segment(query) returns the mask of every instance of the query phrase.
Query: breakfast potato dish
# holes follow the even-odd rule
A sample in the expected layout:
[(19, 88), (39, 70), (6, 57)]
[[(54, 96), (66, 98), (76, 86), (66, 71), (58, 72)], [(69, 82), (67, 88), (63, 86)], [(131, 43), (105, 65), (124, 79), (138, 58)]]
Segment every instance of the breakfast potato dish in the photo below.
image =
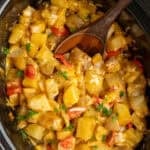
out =
[(55, 48), (60, 41), (69, 35), (77, 31), (81, 28), (97, 20), (98, 18), (103, 17), (104, 13), (92, 2), (87, 0), (51, 0), (50, 4), (46, 4), (41, 8), (36, 10), (30, 6), (24, 9), (20, 16), (18, 21), (13, 27), (9, 39), (9, 48), (4, 48), (4, 53), (7, 55), (6, 60), (6, 88), (8, 99), (7, 104), (12, 110), (9, 114), (10, 120), (16, 122), (16, 128), (23, 138), (31, 142), (34, 146), (36, 150), (133, 150), (143, 137), (146, 128), (145, 117), (148, 113), (148, 109), (145, 94), (146, 81), (143, 72), (143, 67), (140, 61), (135, 58), (129, 60), (123, 53), (130, 50), (130, 46), (134, 40), (122, 30), (118, 23), (114, 23), (109, 30), (106, 42), (106, 49), (104, 55), (97, 53), (92, 56), (90, 56), (77, 47), (64, 54), (55, 54)]

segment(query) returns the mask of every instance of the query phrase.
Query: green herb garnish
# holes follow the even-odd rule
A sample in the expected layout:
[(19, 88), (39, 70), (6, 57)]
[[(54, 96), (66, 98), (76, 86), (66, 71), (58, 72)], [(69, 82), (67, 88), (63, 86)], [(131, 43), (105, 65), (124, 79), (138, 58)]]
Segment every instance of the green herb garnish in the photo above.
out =
[(54, 112), (57, 113), (59, 113), (59, 109), (55, 108), (54, 107)]
[(118, 118), (118, 114), (116, 113), (112, 115), (112, 121), (115, 122)]
[(92, 146), (92, 150), (98, 150), (98, 146), (96, 145), (94, 146)]
[(4, 46), (2, 50), (3, 54), (8, 55), (10, 51), (11, 50), (5, 47)]
[(74, 127), (71, 123), (70, 125), (64, 128), (65, 131), (73, 131)]
[(125, 95), (124, 91), (120, 91), (120, 98), (124, 96)]
[(99, 104), (96, 108), (96, 110), (101, 112), (104, 106), (103, 107), (103, 103)]
[(102, 142), (105, 142), (107, 137), (106, 135), (102, 135)]
[(27, 53), (28, 52), (31, 50), (31, 45), (32, 44), (28, 43), (24, 46), (26, 46)]
[(71, 33), (75, 33), (77, 30), (78, 29), (71, 27), (73, 28), (69, 28), (69, 29)]
[(68, 80), (68, 75), (66, 71), (58, 71), (58, 75), (62, 76), (65, 80)]
[(97, 111), (102, 112), (103, 115), (108, 117), (109, 116), (112, 114), (112, 110), (105, 107), (104, 106), (102, 102), (101, 104), (99, 104), (96, 108)]
[(24, 71), (20, 70), (18, 70), (17, 73), (17, 77), (18, 77), (22, 78), (24, 75)]
[(17, 120), (20, 121), (26, 120), (37, 114), (38, 113), (32, 110), (30, 110), (26, 113), (28, 114), (17, 116)]
[(111, 115), (112, 114), (112, 110), (110, 109), (105, 108), (107, 107), (103, 107), (102, 111), (103, 115), (107, 117)]
[(67, 107), (63, 104), (61, 106), (60, 104), (60, 109), (64, 111), (67, 111)]
[(26, 132), (24, 131), (26, 130), (21, 129), (23, 130), (19, 130), (19, 132), (24, 140), (27, 139), (28, 136)]

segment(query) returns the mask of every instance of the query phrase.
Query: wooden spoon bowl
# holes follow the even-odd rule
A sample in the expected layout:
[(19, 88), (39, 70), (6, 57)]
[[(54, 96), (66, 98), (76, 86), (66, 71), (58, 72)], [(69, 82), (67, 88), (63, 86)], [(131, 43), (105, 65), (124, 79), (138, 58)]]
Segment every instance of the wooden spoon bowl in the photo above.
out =
[(62, 54), (67, 52), (73, 48), (77, 46), (90, 55), (94, 55), (94, 54), (99, 52), (102, 54), (104, 53), (106, 37), (109, 29), (112, 24), (119, 15), (123, 9), (127, 7), (132, 1), (133, 0), (119, 0), (115, 7), (108, 11), (103, 18), (98, 19), (98, 20), (91, 24), (87, 27), (73, 34), (67, 38), (63, 41), (56, 47), (55, 52), (56, 53)]

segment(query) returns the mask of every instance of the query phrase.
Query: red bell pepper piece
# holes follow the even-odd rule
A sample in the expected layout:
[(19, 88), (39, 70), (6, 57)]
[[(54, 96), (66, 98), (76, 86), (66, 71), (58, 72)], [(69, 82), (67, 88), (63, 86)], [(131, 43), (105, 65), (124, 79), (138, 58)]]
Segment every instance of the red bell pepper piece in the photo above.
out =
[(106, 54), (106, 59), (108, 59), (112, 57), (117, 56), (121, 53), (121, 50), (120, 49), (116, 51), (107, 51)]
[(22, 92), (22, 88), (19, 80), (15, 80), (17, 81), (8, 82), (7, 85), (7, 95), (10, 96), (16, 94), (18, 94)]
[(55, 27), (51, 27), (51, 30), (53, 34), (59, 37), (67, 36), (69, 33), (69, 31), (64, 27), (59, 28)]
[(59, 142), (58, 146), (58, 150), (70, 150), (74, 149), (75, 145), (75, 138), (72, 136), (69, 137)]
[(36, 71), (33, 65), (32, 64), (28, 64), (26, 67), (25, 74), (28, 78), (33, 79), (35, 78), (36, 72)]
[(55, 58), (60, 60), (66, 67), (71, 67), (71, 65), (65, 58), (63, 54), (55, 54), (54, 56)]

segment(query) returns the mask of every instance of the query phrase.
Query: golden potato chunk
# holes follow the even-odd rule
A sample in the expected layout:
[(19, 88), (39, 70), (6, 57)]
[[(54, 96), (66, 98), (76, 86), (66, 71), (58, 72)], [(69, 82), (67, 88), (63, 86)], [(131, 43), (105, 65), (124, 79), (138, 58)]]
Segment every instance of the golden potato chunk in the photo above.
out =
[(103, 77), (95, 72), (96, 71), (91, 70), (87, 70), (89, 71), (86, 71), (85, 78), (85, 82), (86, 88), (89, 94), (97, 96), (99, 95), (103, 88)]
[(79, 99), (79, 91), (77, 87), (73, 85), (72, 85), (67, 88), (66, 89), (64, 93), (63, 98), (64, 104), (68, 107), (70, 107), (77, 103)]
[(96, 123), (94, 118), (90, 117), (83, 117), (78, 119), (77, 128), (76, 136), (79, 138), (80, 138), (85, 141), (90, 140), (88, 139), (92, 138), (95, 127), (96, 124), (94, 123)]
[(21, 38), (23, 37), (25, 29), (25, 26), (21, 24), (19, 24), (15, 25), (15, 27), (13, 29), (11, 34), (9, 38), (9, 43), (11, 44), (15, 44), (20, 41)]
[(34, 110), (37, 111), (50, 111), (54, 109), (50, 106), (48, 99), (45, 94), (38, 94), (40, 95), (35, 95), (35, 96), (27, 100), (28, 102), (28, 106), (29, 108)]
[(45, 129), (43, 127), (36, 124), (30, 124), (25, 128), (25, 132), (30, 136), (33, 138), (38, 139), (36, 140), (41, 140), (44, 134)]
[(118, 120), (120, 125), (125, 125), (129, 123), (130, 121), (131, 123), (131, 115), (129, 109), (129, 107), (127, 105), (119, 103), (117, 103), (114, 108), (114, 110), (117, 114), (118, 116)]

